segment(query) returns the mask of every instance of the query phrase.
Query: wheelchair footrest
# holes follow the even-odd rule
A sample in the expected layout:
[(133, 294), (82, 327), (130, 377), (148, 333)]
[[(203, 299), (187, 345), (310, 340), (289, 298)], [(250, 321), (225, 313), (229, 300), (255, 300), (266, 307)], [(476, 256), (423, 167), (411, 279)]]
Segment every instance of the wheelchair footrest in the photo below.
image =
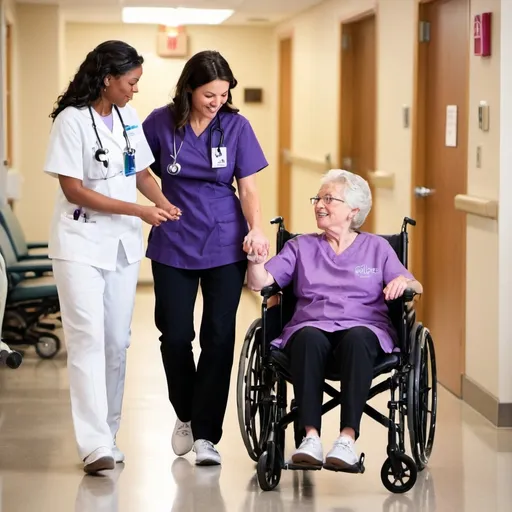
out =
[(323, 467), (326, 470), (337, 472), (342, 472), (356, 474), (363, 474), (365, 471), (364, 461), (365, 457), (364, 452), (360, 457), (359, 462), (351, 466), (345, 465), (346, 466), (341, 466), (330, 464), (324, 464)]
[(314, 471), (318, 471), (322, 469), (322, 465), (302, 464), (296, 464), (291, 462), (285, 464), (284, 469), (289, 470), (297, 470)]

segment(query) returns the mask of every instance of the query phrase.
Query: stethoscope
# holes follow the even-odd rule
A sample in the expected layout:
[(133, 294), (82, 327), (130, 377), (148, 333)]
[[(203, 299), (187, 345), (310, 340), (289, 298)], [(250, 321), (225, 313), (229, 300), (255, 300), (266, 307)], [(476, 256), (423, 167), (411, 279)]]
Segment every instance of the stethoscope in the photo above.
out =
[[(103, 165), (108, 170), (109, 162), (108, 153), (108, 149), (103, 147), (97, 128), (91, 106), (88, 106), (89, 111), (95, 133), (99, 147), (94, 156), (97, 161), (103, 164)], [(125, 126), (123, 119), (117, 105), (113, 106), (116, 111), (121, 123), (123, 130), (123, 135), (125, 139), (126, 143), (126, 153), (132, 156), (135, 152), (135, 149), (131, 147), (129, 139)]]
[[(218, 114), (209, 129), (209, 147), (212, 148), (212, 143), (213, 135), (216, 131), (220, 133), (219, 139), (219, 143), (217, 147), (215, 152), (216, 156), (222, 156), (222, 151), (221, 149), (224, 145), (224, 131), (221, 124), (220, 115)], [(172, 175), (176, 175), (180, 173), (181, 169), (181, 164), (177, 160), (179, 154), (183, 146), (184, 140), (182, 140), (177, 150), (176, 145), (176, 128), (174, 128), (173, 133), (173, 151), (170, 155), (173, 161), (167, 166), (167, 172)]]

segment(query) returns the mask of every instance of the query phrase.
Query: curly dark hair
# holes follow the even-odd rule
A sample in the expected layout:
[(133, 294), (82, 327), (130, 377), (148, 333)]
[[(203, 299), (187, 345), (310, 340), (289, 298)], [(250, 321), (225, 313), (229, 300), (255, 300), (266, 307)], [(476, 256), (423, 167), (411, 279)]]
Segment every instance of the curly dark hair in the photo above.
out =
[(105, 77), (109, 75), (116, 77), (121, 76), (143, 64), (144, 60), (133, 47), (122, 41), (113, 40), (104, 42), (89, 53), (74, 77), (70, 82), (65, 92), (58, 98), (54, 109), (50, 116), (53, 120), (67, 107), (72, 106), (78, 108), (88, 106), (100, 97), (104, 84)]
[(229, 82), (229, 89), (227, 102), (222, 106), (221, 111), (233, 113), (240, 111), (232, 105), (232, 97), (231, 90), (237, 86), (237, 81), (232, 72), (228, 63), (221, 54), (215, 51), (203, 51), (196, 54), (188, 60), (177, 83), (175, 96), (169, 106), (173, 112), (177, 129), (183, 128), (189, 120), (192, 107), (192, 91), (201, 86), (216, 80), (221, 80)]

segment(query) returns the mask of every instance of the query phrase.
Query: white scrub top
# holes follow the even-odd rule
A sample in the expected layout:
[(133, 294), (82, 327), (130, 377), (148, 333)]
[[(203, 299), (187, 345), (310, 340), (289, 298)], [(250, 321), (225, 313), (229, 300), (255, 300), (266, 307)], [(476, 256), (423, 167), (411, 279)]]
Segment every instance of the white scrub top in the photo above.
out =
[[(113, 127), (112, 133), (96, 111), (92, 110), (103, 148), (108, 149), (109, 169), (93, 157), (99, 146), (88, 108), (67, 107), (56, 118), (52, 127), (44, 171), (53, 176), (64, 175), (82, 180), (83, 186), (114, 199), (135, 203), (137, 199), (136, 175), (125, 177), (124, 172), (124, 153), (126, 146), (121, 121), (116, 111), (112, 109)], [(118, 250), (121, 242), (130, 264), (140, 261), (143, 256), (142, 221), (139, 217), (101, 213), (87, 208), (81, 210), (86, 213), (87, 221), (73, 219), (73, 214), (78, 205), (69, 203), (59, 186), (49, 240), (49, 257), (88, 264), (103, 269), (112, 271), (116, 270)], [(135, 166), (138, 173), (155, 162), (136, 112), (130, 105), (119, 108), (131, 145), (135, 150)]]

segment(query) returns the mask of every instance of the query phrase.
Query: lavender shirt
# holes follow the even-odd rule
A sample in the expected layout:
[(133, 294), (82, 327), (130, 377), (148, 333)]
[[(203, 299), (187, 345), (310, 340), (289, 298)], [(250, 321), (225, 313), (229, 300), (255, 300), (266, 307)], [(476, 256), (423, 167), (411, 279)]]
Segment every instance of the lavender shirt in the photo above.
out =
[(377, 336), (384, 353), (392, 352), (397, 342), (397, 335), (390, 319), (383, 292), (384, 286), (400, 275), (413, 279), (412, 275), (401, 263), (388, 241), (379, 236), (367, 233), (360, 233), (351, 245), (342, 253), (337, 256), (323, 234), (312, 234), (300, 235), (287, 242), (281, 251), (267, 262), (265, 267), (282, 289), (293, 281), (294, 294), (297, 298), (297, 305), (292, 318), (285, 327), (280, 337), (273, 341), (272, 345), (278, 348), (283, 348), (293, 333), (307, 326), (315, 327), (327, 332), (333, 332), (359, 326), (365, 326), (372, 330)]
[(113, 117), (112, 113), (106, 116), (100, 116), (107, 127), (112, 133), (113, 129)]
[[(182, 269), (207, 269), (245, 260), (246, 256), (242, 249), (243, 240), (249, 229), (233, 184), (234, 179), (242, 179), (258, 172), (268, 165), (256, 136), (248, 120), (240, 114), (218, 112), (224, 136), (224, 144), (227, 149), (227, 166), (222, 168), (212, 168), (211, 150), (220, 144), (220, 131), (207, 129), (198, 137), (188, 123), (183, 130), (174, 130), (174, 117), (168, 106), (153, 111), (143, 123), (143, 129), (156, 161), (151, 167), (155, 173), (161, 177), (163, 193), (171, 203), (180, 208), (183, 213), (179, 221), (169, 221), (152, 228), (148, 242), (147, 257), (156, 262)], [(178, 154), (177, 159), (181, 166), (179, 174), (171, 174), (167, 171), (169, 164), (173, 162), (174, 146)], [(218, 126), (214, 119), (213, 128)]]

